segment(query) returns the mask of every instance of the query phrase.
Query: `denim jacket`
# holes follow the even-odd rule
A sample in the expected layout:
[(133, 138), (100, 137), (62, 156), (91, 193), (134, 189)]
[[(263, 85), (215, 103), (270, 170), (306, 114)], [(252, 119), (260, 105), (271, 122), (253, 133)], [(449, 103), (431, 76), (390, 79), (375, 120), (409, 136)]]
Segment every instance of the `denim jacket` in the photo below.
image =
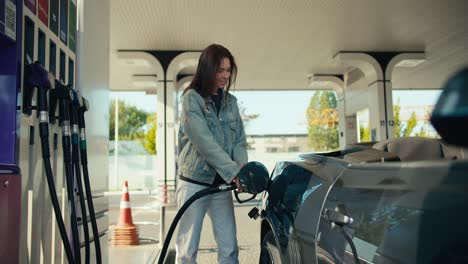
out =
[(232, 95), (223, 91), (223, 97), (221, 103), (220, 110), (218, 115), (215, 107), (215, 103), (209, 98), (204, 98), (197, 92), (193, 88), (184, 94), (182, 101), (182, 110), (178, 135), (178, 174), (190, 179), (207, 184), (212, 184), (217, 171), (226, 183), (230, 183), (239, 172), (240, 168), (239, 163), (245, 164), (247, 161), (246, 138), (244, 129), (237, 104), (237, 99)]

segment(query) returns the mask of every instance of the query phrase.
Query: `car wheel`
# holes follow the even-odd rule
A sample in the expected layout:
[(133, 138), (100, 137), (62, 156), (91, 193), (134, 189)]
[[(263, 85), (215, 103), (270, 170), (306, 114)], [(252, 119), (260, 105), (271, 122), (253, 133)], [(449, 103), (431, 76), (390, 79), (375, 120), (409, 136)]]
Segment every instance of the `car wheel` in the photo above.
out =
[(276, 246), (275, 238), (272, 231), (270, 229), (264, 237), (262, 243), (260, 255), (260, 264), (276, 264), (281, 263), (281, 259), (279, 250), (277, 244)]

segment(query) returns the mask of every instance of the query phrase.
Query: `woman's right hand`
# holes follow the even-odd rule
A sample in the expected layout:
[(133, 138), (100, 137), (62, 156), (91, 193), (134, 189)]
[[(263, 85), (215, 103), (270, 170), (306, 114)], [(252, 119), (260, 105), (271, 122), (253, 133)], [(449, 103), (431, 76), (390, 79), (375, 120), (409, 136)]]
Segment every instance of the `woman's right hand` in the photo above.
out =
[(237, 187), (237, 191), (240, 193), (243, 192), (242, 186), (241, 185), (239, 181), (239, 176), (236, 176), (233, 180), (233, 182), (235, 182)]

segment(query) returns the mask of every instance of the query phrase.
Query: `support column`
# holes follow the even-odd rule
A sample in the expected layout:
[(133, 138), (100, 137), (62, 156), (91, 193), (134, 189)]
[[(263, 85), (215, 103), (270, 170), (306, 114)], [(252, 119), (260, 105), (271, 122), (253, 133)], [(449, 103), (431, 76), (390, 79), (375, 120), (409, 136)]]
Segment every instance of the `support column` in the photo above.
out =
[(424, 52), (359, 52), (341, 51), (334, 58), (349, 66), (359, 68), (364, 74), (367, 79), (368, 85), (368, 99), (369, 117), (371, 140), (378, 141), (393, 138), (394, 134), (393, 101), (392, 103), (392, 72), (395, 67), (415, 67), (425, 60), (425, 56)]
[[(343, 119), (342, 125), (345, 132), (344, 139), (345, 145), (348, 144), (353, 144), (357, 142), (358, 142), (358, 131), (357, 126), (356, 113), (352, 112), (353, 113), (347, 113), (345, 108), (350, 106), (345, 104), (346, 100), (346, 94), (344, 94), (343, 97), (343, 106), (344, 110)], [(344, 90), (348, 92), (349, 75), (346, 71), (343, 75), (344, 85)], [(340, 118), (341, 121), (341, 115), (339, 118)]]
[[(165, 124), (166, 122), (166, 116), (165, 112), (166, 112), (165, 106), (166, 90), (165, 83), (162, 85), (158, 85), (157, 90), (157, 118), (156, 141), (156, 154), (157, 152), (156, 161), (156, 168), (158, 173), (157, 177), (158, 181), (158, 184), (164, 184), (164, 176), (166, 172), (165, 160), (166, 146), (165, 140), (166, 136)], [(165, 202), (165, 194), (163, 193), (161, 202)], [(166, 198), (167, 201), (167, 195)]]
[(377, 141), (392, 138), (394, 137), (393, 128), (394, 130), (393, 111), (393, 102), (392, 97), (391, 82), (387, 80), (378, 80), (373, 83), (369, 84), (368, 89), (368, 98), (370, 133), (371, 141)]
[(177, 135), (176, 124), (178, 121), (176, 80), (179, 73), (184, 70), (196, 68), (200, 52), (172, 51), (150, 51), (149, 53), (155, 57), (161, 64), (164, 72), (164, 79), (160, 81), (164, 84), (157, 87), (158, 100), (157, 135), (157, 165), (159, 169), (163, 174), (159, 179), (162, 179), (163, 191), (162, 203), (168, 203), (175, 202), (173, 195), (175, 193), (176, 173), (176, 161), (177, 157), (176, 140)]
[(168, 194), (168, 198), (169, 202), (175, 202), (176, 172), (177, 151), (176, 144), (177, 138), (176, 123), (178, 122), (177, 111), (177, 90), (176, 92), (174, 81), (169, 81), (171, 82), (167, 82), (166, 99), (166, 158), (167, 178), (168, 186), (169, 190), (171, 190)]

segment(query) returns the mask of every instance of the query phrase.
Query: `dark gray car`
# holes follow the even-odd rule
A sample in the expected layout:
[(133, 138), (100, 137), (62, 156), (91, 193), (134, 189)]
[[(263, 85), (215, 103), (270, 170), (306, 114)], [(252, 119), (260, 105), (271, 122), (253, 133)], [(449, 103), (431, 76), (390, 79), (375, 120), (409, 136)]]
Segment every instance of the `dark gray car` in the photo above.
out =
[(405, 138), (385, 140), (369, 146), (359, 145), (350, 146), (344, 150), (325, 154), (306, 154), (293, 161), (279, 162), (272, 173), (269, 191), (262, 197), (261, 220), (261, 250), (260, 263), (468, 263), (468, 159), (468, 152), (464, 147), (468, 147), (468, 69), (450, 82), (438, 102), (432, 116), (432, 122), (444, 139), (460, 146), (448, 145), (443, 140), (422, 138)]
[[(467, 154), (463, 149), (448, 147), (437, 139), (411, 138), (403, 138), (379, 143), (372, 148), (364, 149), (354, 149), (322, 155), (318, 154), (303, 155), (297, 161), (287, 161), (279, 163), (272, 174), (269, 192), (263, 198), (261, 236), (262, 240), (261, 263), (355, 263), (357, 258), (363, 263), (447, 263), (451, 260), (461, 260), (468, 261), (468, 230), (464, 227), (468, 214), (468, 161), (461, 160)], [(414, 148), (420, 151), (402, 158), (389, 156), (387, 151), (375, 149), (380, 146), (394, 151), (397, 145)], [(423, 161), (416, 161), (420, 155), (426, 156)], [(427, 155), (434, 155), (429, 162)]]

